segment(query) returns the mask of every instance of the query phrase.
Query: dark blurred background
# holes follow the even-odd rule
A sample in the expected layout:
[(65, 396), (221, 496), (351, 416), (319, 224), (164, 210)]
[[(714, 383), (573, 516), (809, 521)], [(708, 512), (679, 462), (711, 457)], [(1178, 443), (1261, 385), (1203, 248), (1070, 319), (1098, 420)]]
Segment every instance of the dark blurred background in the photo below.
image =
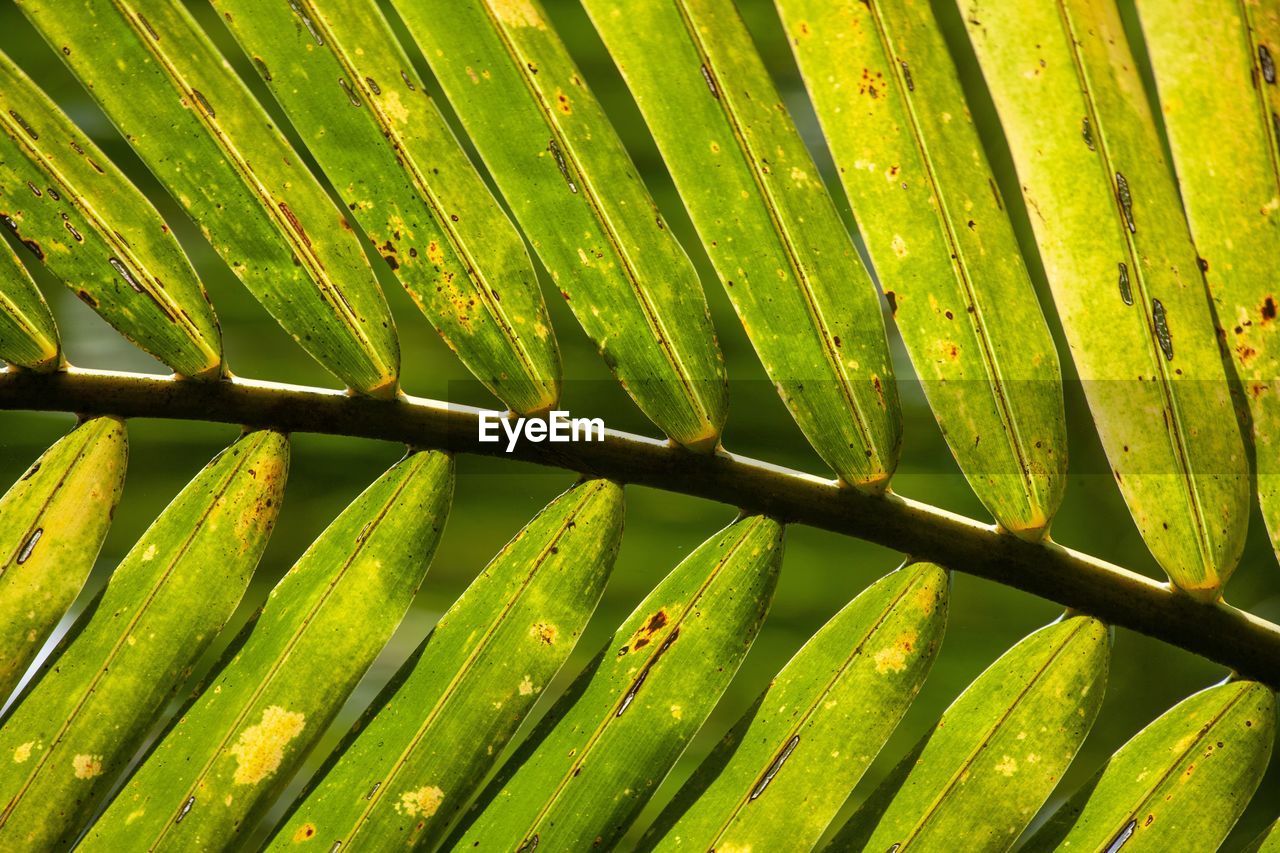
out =
[[(611, 116), (669, 222), (700, 269), (733, 382), (726, 445), (731, 451), (818, 473), (824, 472), (770, 387), (705, 257), (635, 106), (576, 0), (543, 0), (589, 82)], [(123, 142), (122, 138), (8, 0), (0, 0), (0, 46), (25, 68), (157, 203), (200, 270), (223, 323), (228, 363), (241, 376), (331, 387), (335, 382), (283, 333), (241, 286)], [(574, 476), (510, 462), (465, 457), (458, 459), (457, 493), (448, 527), (420, 595), (391, 643), (368, 674), (293, 789), (484, 564), (539, 508), (572, 482)], [(656, 797), (649, 813), (659, 807), (799, 646), (855, 594), (899, 563), (902, 556), (853, 539), (795, 526), (789, 530), (783, 574), (768, 622), (722, 702)], [(1053, 603), (956, 573), (946, 641), (922, 693), (850, 801), (858, 803), (963, 688), (1006, 648), (1062, 613)], [(317, 534), (363, 488), (402, 454), (404, 448), (371, 441), (300, 434), (294, 438), (292, 470), (281, 520), (243, 605), (224, 636), (230, 636)], [(605, 597), (560, 683), (585, 662), (660, 577), (736, 513), (730, 507), (631, 486), (623, 547)], [(1090, 776), (1117, 747), (1170, 705), (1229, 674), (1204, 660), (1126, 630), (1117, 630), (1106, 704), (1050, 808)], [(239, 431), (226, 425), (150, 420), (130, 423), (132, 459), (123, 502), (78, 611), (171, 497)], [(1056, 541), (1164, 580), (1137, 534), (1109, 473), (1078, 387), (1066, 383), (1072, 471), (1066, 501), (1051, 531)], [(976, 518), (989, 518), (958, 472), (916, 385), (902, 385), (906, 437), (903, 460), (892, 486), (898, 493)], [(374, 260), (400, 329), (404, 388), (413, 395), (497, 407), (442, 343), (381, 262)], [(610, 426), (653, 435), (654, 431), (616, 386), (560, 299), (547, 299), (565, 359), (566, 407), (578, 415), (604, 416)], [(1073, 371), (1049, 301), (1008, 154), (951, 0), (935, 0), (1047, 314), (1068, 376)], [(70, 361), (79, 366), (167, 373), (160, 365), (134, 349), (56, 281), (39, 279), (59, 322)], [(737, 0), (844, 214), (849, 213), (770, 0)], [(1231, 603), (1280, 622), (1280, 572), (1255, 509), (1246, 555), (1227, 592)], [(0, 490), (74, 423), (71, 415), (0, 413)], [(1273, 818), (1280, 799), (1280, 761), (1273, 768), (1227, 846), (1235, 850)], [(292, 130), (204, 0), (186, 2), (288, 132)], [(1120, 0), (1128, 27), (1145, 69), (1131, 0)], [(914, 375), (895, 337), (898, 376)], [(556, 692), (548, 690), (535, 716)]]

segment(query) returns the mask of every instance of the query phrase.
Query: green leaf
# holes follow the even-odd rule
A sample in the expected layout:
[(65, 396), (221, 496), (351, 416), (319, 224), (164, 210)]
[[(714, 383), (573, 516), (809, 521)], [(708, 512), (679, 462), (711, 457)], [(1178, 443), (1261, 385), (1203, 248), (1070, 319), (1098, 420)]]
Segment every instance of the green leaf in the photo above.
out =
[(151, 203), (72, 121), (7, 56), (0, 52), (0, 221), (24, 244), (33, 256), (130, 341), (187, 378), (217, 378), (223, 373), (221, 333), (209, 299), (177, 242)]
[(127, 848), (205, 850), (235, 846), (282, 791), (309, 750), (324, 733), (358, 681), (396, 629), (422, 581), (447, 517), (453, 490), (452, 458), (436, 451), (412, 454), (377, 480), (334, 521), (274, 589), (246, 636), (229, 651), (218, 671), (96, 823), (78, 849), (114, 851)]
[(86, 421), (47, 450), (0, 499), (0, 696), (8, 697), (83, 586), (97, 558), (123, 488), (128, 455), (128, 439), (123, 421), (105, 416)]
[(23, 368), (40, 371), (49, 371), (58, 367), (62, 357), (57, 328), (47, 304), (35, 283), (7, 244), (0, 240), (0, 360)]
[(812, 849), (913, 701), (931, 667), (946, 625), (948, 575), (936, 565), (916, 562), (890, 574), (863, 592), (821, 629), (780, 672), (758, 702), (695, 773), (647, 833), (645, 849), (756, 850)]
[(1275, 270), (1280, 267), (1280, 158), (1274, 114), (1280, 106), (1274, 69), (1264, 73), (1260, 58), (1280, 49), (1280, 8), (1273, 4), (1196, 0), (1174, 2), (1147, 0), (1139, 5), (1147, 48), (1156, 73), (1164, 121), (1200, 264), (1249, 406), (1258, 473), (1258, 490), (1262, 511), (1274, 548), (1280, 553), (1280, 407), (1273, 381), (1280, 375), (1280, 325), (1272, 323), (1276, 312)]
[(1040, 539), (1061, 502), (1065, 484), (1067, 438), (1058, 358), (942, 34), (927, 2), (862, 3), (857, 0), (779, 0), (779, 10), (868, 249), (889, 299), (899, 331), (950, 449), (974, 491), (1002, 527), (1025, 539)]
[(1180, 204), (1120, 20), (1111, 0), (1080, 0), (1014, 5), (986, 0), (966, 0), (962, 13), (1005, 129), (1055, 302), (1103, 445), (1129, 509), (1148, 547), (1176, 585), (1202, 600), (1215, 600), (1238, 561), (1243, 547), (1249, 506), (1248, 463), (1232, 408), (1214, 326)]
[(622, 0), (586, 0), (585, 7), (628, 84), (663, 155), (705, 247), (771, 380), (814, 449), (844, 481), (877, 492), (885, 489), (897, 463), (901, 439), (901, 418), (878, 297), (813, 161), (790, 118), (732, 0), (679, 0), (673, 3), (633, 3)]
[(361, 225), (419, 306), (474, 375), (518, 414), (553, 409), (559, 397), (560, 358), (536, 276), (522, 240), (475, 170), (422, 85), (378, 6), (370, 0), (297, 0), (291, 3), (263, 3), (252, 0), (216, 0), (214, 4), (285, 109)]
[(723, 363), (696, 272), (656, 208), (619, 138), (536, 0), (417, 0), (395, 3), (502, 193), (571, 309), (612, 370), (643, 412), (672, 439), (690, 448), (709, 450), (717, 445), (726, 415), (727, 387)]
[(219, 455), (176, 497), (118, 566), (104, 591), (73, 629), (73, 635), (45, 665), (38, 680), (0, 727), (0, 832), (0, 848), (39, 849), (69, 846), (130, 760), (178, 686), (237, 606), (267, 541), (280, 506), (288, 461), (288, 441), (278, 433), (262, 431), (248, 434)]
[(577, 485), (555, 500), (507, 544), (448, 611), (337, 752), (269, 846), (286, 850), (314, 838), (322, 850), (336, 843), (366, 849), (429, 848), (437, 844), (548, 683), (568, 657), (599, 600), (622, 538), (623, 489), (607, 480), (592, 480)]
[(1275, 696), (1262, 684), (1241, 681), (1223, 684), (1203, 691), (1178, 704), (1140, 732), (1110, 758), (1099, 774), (1058, 810), (1023, 849), (1028, 850), (1080, 849), (1137, 851), (1216, 850), (1244, 810), (1267, 769), (1275, 733)]
[(455, 848), (550, 850), (612, 849), (714, 706), (738, 668), (765, 617), (781, 565), (783, 527), (762, 515), (739, 519), (699, 547), (671, 572), (626, 619), (593, 663), (554, 707), (477, 803), (469, 824), (452, 838)]
[(390, 397), (396, 390), (399, 365), (398, 343), (389, 310), (360, 245), (345, 218), (182, 4), (161, 0), (121, 0), (108, 6), (92, 0), (19, 0), (18, 6), (85, 85), (148, 166), (202, 230), (215, 249), (280, 324), (324, 367), (358, 392)]
[(1037, 631), (1009, 650), (966, 689), (925, 737), (857, 811), (832, 843), (832, 850), (947, 849), (957, 839), (964, 839), (967, 851), (1002, 851), (1009, 848), (1052, 792), (1091, 727), (1103, 699), (1110, 647), (1108, 627), (1090, 617), (1072, 616)]
[(1263, 833), (1245, 848), (1241, 853), (1277, 853), (1280, 849), (1280, 821), (1275, 821)]

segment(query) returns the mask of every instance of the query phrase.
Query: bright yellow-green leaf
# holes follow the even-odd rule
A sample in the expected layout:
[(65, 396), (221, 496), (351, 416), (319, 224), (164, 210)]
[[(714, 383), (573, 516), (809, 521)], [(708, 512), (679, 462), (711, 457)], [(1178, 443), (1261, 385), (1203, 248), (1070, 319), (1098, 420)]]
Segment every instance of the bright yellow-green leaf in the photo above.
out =
[(131, 759), (178, 686), (237, 606), (270, 534), (281, 503), (288, 462), (288, 441), (278, 433), (262, 431), (248, 434), (220, 454), (166, 508), (115, 570), (104, 592), (95, 600), (41, 671), (37, 681), (3, 723), (0, 736), (0, 850), (35, 850), (69, 847)]
[(945, 43), (928, 3), (914, 0), (865, 3), (858, 0), (779, 0), (778, 6), (840, 174), (908, 352), (946, 440), (976, 494), (1003, 528), (1030, 540), (1043, 535), (1061, 501), (1065, 485), (1066, 436), (1061, 379), (1057, 355)]
[(61, 349), (56, 325), (46, 302), (31, 277), (8, 245), (0, 241), (0, 360), (23, 368), (40, 371), (54, 370), (61, 361)]
[(901, 418), (878, 297), (813, 161), (788, 114), (732, 0), (684, 0), (639, 4), (622, 0), (588, 0), (584, 4), (643, 112), (707, 251), (771, 380), (813, 447), (845, 482), (874, 491), (884, 489), (897, 463), (901, 436)]
[(1261, 510), (1276, 550), (1280, 552), (1280, 392), (1280, 324), (1274, 323), (1279, 298), (1274, 279), (1280, 264), (1280, 161), (1275, 116), (1280, 104), (1274, 61), (1264, 67), (1263, 58), (1280, 49), (1280, 5), (1273, 3), (1242, 3), (1235, 0), (1144, 0), (1139, 4), (1147, 47), (1157, 78), (1162, 112), (1200, 265), (1214, 300), (1217, 316), (1250, 407)]
[(389, 310), (356, 237), (343, 215), (181, 3), (164, 0), (18, 0), (17, 4), (88, 89), (144, 161), (198, 225), (220, 255), (279, 323), (321, 364), (355, 391), (387, 397), (395, 392), (399, 368), (399, 347)]
[(934, 564), (916, 563), (898, 570), (867, 589), (823, 627), (778, 674), (768, 689), (680, 791), (647, 834), (642, 848), (658, 850), (801, 850), (814, 846), (918, 693), (940, 646), (946, 622), (948, 577)]
[(726, 416), (727, 390), (723, 363), (696, 272), (659, 213), (610, 123), (536, 0), (411, 0), (393, 3), (413, 35), (520, 224), (585, 330), (637, 405), (672, 439), (693, 449), (715, 448)]
[(6, 56), (0, 52), (0, 220), (27, 248), (31, 255), (128, 339), (185, 377), (207, 378), (222, 375), (222, 342), (217, 320), (204, 290), (175, 238), (150, 202), (45, 93)]
[(1152, 853), (1175, 850), (1216, 851), (1248, 803), (1267, 768), (1275, 737), (1275, 698), (1270, 689), (1258, 683), (1242, 681), (1218, 685), (1184, 700), (1136, 735), (1110, 758), (1098, 775), (1062, 806), (1023, 849), (1029, 851), (1071, 850), (1148, 851)]
[(214, 0), (217, 8), (370, 238), (428, 318), (471, 371), (512, 409), (520, 413), (550, 410), (558, 401), (560, 370), (558, 352), (536, 277), (522, 240), (469, 161), (427, 93), (374, 0), (301, 0), (263, 4), (260, 0)]
[(941, 719), (860, 808), (832, 843), (831, 850), (946, 850), (963, 838), (965, 851), (1007, 851), (1051, 793), (1088, 732), (1103, 700), (1111, 641), (1106, 626), (1090, 617), (1072, 616), (1037, 631), (1012, 648), (974, 681), (943, 715)]
[(1232, 406), (1203, 283), (1173, 180), (1113, 0), (1013, 3), (1006, 0), (960, 0), (963, 16), (1009, 141), (1055, 302), (1103, 445), (1124, 498), (1148, 547), (1176, 585), (1200, 599), (1214, 600), (1238, 562), (1243, 546), (1249, 507), (1248, 465)]
[(77, 849), (109, 851), (137, 848), (152, 850), (210, 850), (236, 846), (281, 792), (309, 750), (324, 733), (354, 687), (395, 630), (420, 585), (447, 517), (453, 489), (453, 460), (438, 452), (412, 453), (375, 482), (336, 519), (276, 587), (246, 635), (232, 647), (219, 670), (109, 806)]
[(671, 572), (620, 626), (600, 654), (552, 709), (481, 797), (467, 824), (450, 842), (458, 849), (561, 850), (612, 849), (713, 707), (732, 678), (765, 618), (781, 564), (783, 527), (762, 515), (739, 519), (699, 547)]
[(122, 491), (128, 456), (128, 438), (123, 421), (105, 416), (85, 422), (47, 450), (0, 499), (0, 696), (8, 696), (82, 588), (96, 560)]
[(289, 850), (304, 841), (326, 849), (336, 843), (365, 850), (428, 849), (438, 843), (531, 707), (571, 652), (599, 598), (620, 544), (623, 513), (622, 488), (603, 479), (578, 484), (553, 502), (508, 543), (451, 608), (369, 711), (369, 718), (356, 727), (270, 845), (271, 850)]

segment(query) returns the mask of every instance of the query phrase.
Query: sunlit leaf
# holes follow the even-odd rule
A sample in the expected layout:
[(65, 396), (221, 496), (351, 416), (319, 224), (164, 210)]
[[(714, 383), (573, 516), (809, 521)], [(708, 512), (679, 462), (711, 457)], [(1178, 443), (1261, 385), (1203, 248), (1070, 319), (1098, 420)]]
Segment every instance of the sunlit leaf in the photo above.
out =
[(948, 577), (934, 564), (916, 563), (896, 571), (866, 590), (825, 625), (778, 674), (768, 689), (690, 779), (645, 836), (645, 849), (752, 850), (808, 849), (814, 846), (918, 693), (941, 642), (946, 622)]
[(222, 849), (244, 839), (333, 719), (362, 675), (391, 637), (421, 583), (448, 514), (453, 484), (452, 460), (444, 454), (419, 451), (399, 463), (363, 492), (325, 531), (271, 593), (258, 618), (226, 655), (221, 667), (92, 828), (78, 849), (112, 851), (131, 848), (186, 850)]
[(115, 570), (103, 594), (87, 609), (0, 730), (0, 849), (27, 850), (68, 847), (129, 762), (167, 702), (238, 604), (269, 536), (280, 507), (288, 461), (288, 441), (276, 432), (250, 432), (214, 459), (167, 507)]
[(1162, 112), (1201, 269), (1213, 297), (1218, 320), (1244, 389), (1251, 417), (1262, 512), (1275, 548), (1280, 551), (1280, 402), (1276, 382), (1280, 375), (1280, 324), (1273, 323), (1278, 299), (1274, 279), (1280, 263), (1280, 163), (1275, 115), (1280, 103), (1274, 66), (1262, 69), (1263, 59), (1273, 49), (1280, 53), (1280, 4), (1207, 0), (1145, 0), (1139, 5), (1147, 46), (1157, 77)]
[(788, 114), (732, 0), (683, 0), (673, 3), (633, 3), (622, 0), (588, 0), (584, 4), (643, 112), (709, 255), (768, 374), (809, 442), (844, 481), (874, 491), (883, 490), (896, 466), (901, 438), (901, 415), (877, 295), (813, 161)]
[(127, 434), (122, 421), (104, 416), (83, 423), (41, 455), (0, 500), (0, 697), (9, 695), (82, 588), (96, 560), (122, 492), (128, 456)]
[(1023, 848), (1028, 851), (1077, 850), (1170, 851), (1217, 850), (1263, 778), (1273, 747), (1276, 717), (1274, 693), (1262, 684), (1243, 681), (1224, 684), (1201, 692), (1181, 702), (1135, 736), (1109, 759), (1099, 774), (1064, 804)]
[(9, 246), (0, 241), (0, 360), (27, 369), (46, 371), (57, 367), (62, 356), (57, 328), (48, 306), (36, 285)]
[(0, 53), (0, 222), (26, 246), (31, 260), (41, 263), (124, 336), (185, 377), (216, 377), (222, 374), (222, 337), (207, 295), (167, 225), (145, 197), (103, 153), (5, 54)]
[(440, 622), (370, 710), (370, 717), (355, 729), (269, 846), (283, 851), (309, 839), (326, 849), (337, 843), (362, 849), (427, 849), (435, 845), (477, 788), (502, 749), (574, 647), (601, 594), (621, 541), (623, 509), (622, 488), (608, 481), (594, 480), (579, 484), (550, 504), (494, 558)]
[(477, 378), (518, 413), (552, 409), (559, 397), (559, 356), (538, 283), (523, 242), (462, 151), (373, 0), (300, 0), (290, 3), (263, 3), (256, 0), (215, 0), (218, 9), (380, 253), (436, 328)]
[(780, 12), (866, 243), (912, 361), (945, 438), (977, 496), (1005, 529), (1030, 540), (1042, 536), (1060, 503), (1065, 486), (1066, 434), (1059, 362), (949, 53), (927, 2), (862, 2), (858, 0), (779, 0)]
[(1232, 410), (1212, 317), (1178, 197), (1113, 0), (1063, 0), (1057, 3), (1008, 3), (995, 0), (963, 0), (964, 19), (1006, 132), (1055, 302), (1107, 456), (1134, 520), (1152, 553), (1176, 584), (1198, 598), (1214, 600), (1241, 557), (1248, 515), (1249, 479), (1243, 444)]
[(966, 851), (1002, 851), (1009, 848), (1052, 792), (1086, 736), (1101, 705), (1107, 676), (1110, 643), (1107, 626), (1089, 617), (1072, 616), (1037, 631), (1012, 648), (976, 679), (944, 714), (937, 724), (861, 806), (831, 844), (833, 850), (943, 850), (962, 838)]
[(92, 0), (16, 0), (18, 6), (85, 85), (140, 156), (201, 229), (216, 250), (264, 306), (319, 363), (356, 391), (389, 397), (395, 391), (399, 366), (398, 342), (387, 305), (355, 235), (341, 213), (181, 3), (164, 0), (124, 0), (106, 5)]
[(479, 800), (469, 822), (452, 840), (459, 849), (612, 849), (719, 699), (747, 652), (767, 612), (781, 562), (783, 529), (776, 521), (760, 516), (741, 518), (703, 544), (665, 578), (621, 625), (596, 659), (560, 699)]
[(574, 313), (624, 387), (649, 418), (673, 440), (698, 450), (715, 448), (726, 416), (727, 392), (724, 368), (696, 271), (663, 220), (610, 123), (536, 0), (414, 0), (395, 3), (518, 221)]

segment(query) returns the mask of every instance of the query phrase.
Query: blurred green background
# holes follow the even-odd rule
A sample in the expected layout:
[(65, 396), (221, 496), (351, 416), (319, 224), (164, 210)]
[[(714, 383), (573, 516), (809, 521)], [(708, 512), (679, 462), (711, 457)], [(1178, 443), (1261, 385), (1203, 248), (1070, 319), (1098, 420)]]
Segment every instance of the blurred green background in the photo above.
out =
[[(576, 0), (543, 0), (594, 90), (610, 114), (668, 220), (701, 271), (733, 383), (726, 445), (731, 451), (818, 473), (824, 471), (775, 397), (695, 237), (660, 159), (618, 75)], [(202, 275), (222, 320), (229, 364), (237, 375), (323, 386), (334, 384), (250, 297), (144, 168), (88, 97), (8, 0), (0, 0), (0, 43), (149, 194), (176, 231)], [(502, 461), (466, 457), (458, 460), (457, 495), (445, 536), (414, 607), (298, 780), (295, 788), (480, 568), (539, 508), (573, 481), (572, 475)], [(788, 532), (784, 570), (769, 620), (731, 687), (650, 808), (659, 808), (791, 654), (852, 596), (899, 563), (902, 556), (859, 541), (797, 526)], [(966, 685), (1006, 648), (1062, 612), (1051, 603), (958, 573), (954, 578), (948, 635), (924, 691), (850, 801), (860, 800)], [(281, 520), (240, 611), (223, 636), (229, 637), (312, 540), (357, 493), (400, 456), (404, 448), (370, 441), (299, 434)], [(559, 687), (583, 664), (660, 577), (736, 513), (729, 507), (636, 487), (628, 489), (627, 534), (608, 590)], [(1108, 695), (1097, 723), (1050, 805), (1054, 805), (1095, 771), (1108, 755), (1162, 710), (1228, 674), (1200, 658), (1121, 629), (1116, 632)], [(196, 471), (238, 433), (229, 426), (153, 420), (130, 423), (132, 458), (124, 499), (82, 603), (100, 586), (137, 536)], [(1138, 536), (1108, 471), (1078, 388), (1067, 383), (1072, 477), (1052, 534), (1058, 542), (1163, 579)], [(977, 518), (988, 518), (954, 465), (916, 385), (904, 383), (905, 454), (893, 487), (898, 493)], [(486, 406), (497, 405), (465, 372), (379, 260), (374, 259), (402, 336), (404, 386), (410, 394)], [(653, 430), (616, 386), (560, 299), (547, 298), (565, 358), (566, 407), (578, 415), (603, 415), (611, 427), (652, 434)], [(1008, 155), (951, 0), (934, 2), (946, 28), (1044, 305), (1068, 375), (1072, 369), (1048, 298)], [(60, 324), (71, 362), (86, 367), (168, 372), (125, 342), (57, 282), (39, 278)], [(845, 215), (848, 211), (770, 0), (737, 0)], [(1280, 572), (1255, 510), (1246, 556), (1227, 592), (1231, 603), (1280, 622)], [(2, 412), (0, 419), (0, 489), (15, 479), (40, 452), (73, 425), (72, 416)], [(1236, 848), (1274, 818), (1280, 798), (1280, 760), (1272, 769), (1227, 847)], [(286, 129), (292, 131), (206, 2), (189, 0), (189, 5)], [(899, 342), (894, 342), (899, 377), (913, 376)], [(1121, 1), (1132, 40), (1139, 36), (1131, 3)], [(548, 690), (536, 716), (556, 691)]]

